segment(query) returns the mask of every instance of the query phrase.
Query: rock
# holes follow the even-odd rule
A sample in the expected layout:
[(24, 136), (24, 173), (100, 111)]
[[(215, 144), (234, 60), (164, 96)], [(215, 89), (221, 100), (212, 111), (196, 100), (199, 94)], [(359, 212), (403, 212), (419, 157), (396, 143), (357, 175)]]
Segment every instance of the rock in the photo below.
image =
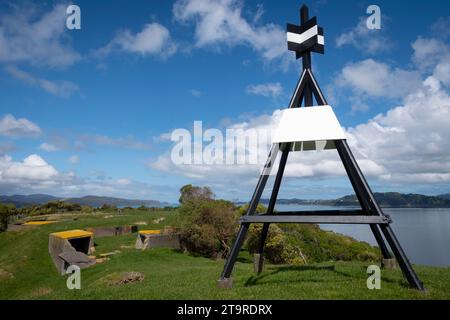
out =
[(153, 221), (154, 224), (158, 224), (165, 220), (165, 218), (163, 217), (159, 217), (161, 218), (158, 218), (154, 220)]
[(121, 252), (117, 250), (113, 252), (103, 253), (99, 255), (99, 256), (103, 258), (109, 257), (118, 253), (119, 253)]
[(115, 282), (116, 285), (120, 285), (137, 282), (141, 282), (143, 281), (145, 277), (142, 273), (138, 272), (127, 272), (123, 274), (122, 277)]
[(96, 258), (96, 263), (100, 263), (98, 264), (104, 263), (104, 262), (109, 260), (109, 258), (98, 258), (97, 260)]
[(11, 273), (5, 270), (0, 268), (0, 279), (14, 279), (14, 275)]
[(129, 245), (121, 245), (120, 248), (123, 249), (131, 249), (135, 248), (135, 246)]

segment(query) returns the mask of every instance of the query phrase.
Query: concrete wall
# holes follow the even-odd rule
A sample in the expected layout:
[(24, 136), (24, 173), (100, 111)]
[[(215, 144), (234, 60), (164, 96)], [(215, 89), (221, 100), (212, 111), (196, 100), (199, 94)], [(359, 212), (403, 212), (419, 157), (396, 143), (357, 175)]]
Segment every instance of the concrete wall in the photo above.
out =
[(143, 249), (163, 247), (177, 249), (181, 249), (179, 237), (176, 235), (170, 234), (148, 235), (142, 235), (138, 234), (138, 238), (136, 242), (136, 249)]
[(86, 230), (94, 233), (95, 237), (99, 237), (114, 236), (129, 234), (136, 233), (138, 228), (136, 227), (138, 226), (130, 225), (125, 225), (127, 226), (107, 227), (102, 227), (90, 228), (86, 229)]
[[(69, 241), (69, 240), (61, 238), (56, 236), (50, 235), (49, 238), (49, 253), (54, 263), (57, 270), (60, 275), (65, 275), (68, 265), (60, 256), (63, 252), (76, 251)], [(90, 254), (91, 249), (93, 245), (93, 238), (89, 236), (89, 247), (88, 252), (82, 252), (86, 254)]]

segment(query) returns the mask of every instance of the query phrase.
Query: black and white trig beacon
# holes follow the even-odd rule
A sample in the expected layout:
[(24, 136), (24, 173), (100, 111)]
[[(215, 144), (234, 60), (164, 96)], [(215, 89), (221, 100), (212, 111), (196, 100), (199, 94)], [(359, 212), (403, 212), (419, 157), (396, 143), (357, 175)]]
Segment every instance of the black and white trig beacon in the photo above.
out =
[(287, 37), (288, 49), (292, 51), (296, 52), (296, 57), (297, 59), (303, 56), (303, 54), (310, 52), (314, 52), (324, 54), (324, 37), (323, 28), (317, 25), (317, 18), (315, 17), (308, 19), (308, 10), (305, 6), (300, 9), (301, 26), (299, 26), (292, 24), (287, 24)]

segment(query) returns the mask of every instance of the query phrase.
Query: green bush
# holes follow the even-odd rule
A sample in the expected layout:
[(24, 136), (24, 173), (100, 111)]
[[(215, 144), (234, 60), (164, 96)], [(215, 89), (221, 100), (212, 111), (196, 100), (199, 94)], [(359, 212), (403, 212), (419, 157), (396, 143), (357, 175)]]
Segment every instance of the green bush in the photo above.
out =
[[(207, 187), (196, 187), (188, 184), (180, 189), (180, 218), (175, 229), (180, 236), (181, 243), (185, 250), (191, 253), (216, 258), (222, 258), (227, 256), (237, 231), (239, 218), (247, 212), (248, 204), (237, 208), (232, 203), (222, 200), (212, 200), (213, 192)], [(264, 254), (268, 261), (275, 264), (302, 264), (335, 260), (348, 261), (352, 260), (369, 261), (377, 261), (381, 257), (378, 248), (373, 247), (366, 243), (357, 241), (349, 237), (320, 229), (318, 225), (280, 224), (271, 224), (265, 246)], [(262, 228), (262, 224), (251, 224), (244, 247), (251, 253), (258, 253), (260, 237)], [(266, 213), (267, 208), (262, 205), (257, 205), (256, 214)]]
[[(301, 251), (300, 247), (291, 244), (281, 228), (274, 224), (271, 223), (265, 245), (264, 253), (266, 259), (272, 263), (277, 264), (302, 264), (306, 263), (305, 258)], [(247, 250), (251, 253), (257, 253), (259, 248), (262, 225), (256, 224), (250, 227), (246, 244)]]
[(184, 202), (180, 208), (180, 218), (175, 227), (176, 232), (179, 234), (182, 247), (190, 253), (215, 258), (222, 258), (226, 256), (230, 249), (230, 243), (236, 233), (237, 223), (235, 208), (231, 202), (221, 200), (201, 199), (192, 199)]
[[(238, 207), (237, 212), (238, 216), (242, 216), (245, 215), (248, 209), (249, 205), (248, 204)], [(267, 211), (267, 207), (266, 207), (262, 204), (258, 204), (256, 209), (255, 213), (258, 214), (266, 213)]]
[(16, 210), (14, 205), (10, 204), (0, 204), (0, 232), (2, 232), (6, 231), (8, 227), (8, 223), (11, 216), (15, 214)]
[(42, 215), (59, 213), (64, 212), (77, 212), (83, 209), (81, 205), (77, 204), (68, 203), (63, 201), (52, 201), (42, 205), (35, 205), (28, 207), (17, 209), (18, 213), (28, 216), (35, 216)]
[(322, 230), (318, 225), (304, 225), (286, 224), (280, 226), (285, 233), (289, 243), (296, 247), (302, 248), (302, 253), (306, 256), (309, 263), (315, 262), (332, 261), (340, 260), (347, 261), (357, 260), (371, 262), (379, 261), (381, 257), (379, 249), (370, 245), (367, 243), (358, 241), (350, 237), (339, 234), (329, 231)]

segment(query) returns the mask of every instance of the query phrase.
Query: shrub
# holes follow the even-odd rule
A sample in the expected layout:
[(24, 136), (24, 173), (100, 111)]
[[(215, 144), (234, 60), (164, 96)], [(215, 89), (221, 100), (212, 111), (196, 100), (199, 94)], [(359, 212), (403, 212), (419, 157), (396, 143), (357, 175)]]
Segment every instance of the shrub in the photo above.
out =
[[(277, 264), (302, 264), (306, 263), (305, 257), (302, 253), (300, 248), (291, 244), (281, 228), (274, 224), (270, 224), (269, 230), (264, 249), (265, 258), (272, 263)], [(248, 238), (246, 243), (247, 249), (250, 253), (257, 253), (259, 248), (262, 225), (258, 224), (250, 226)]]
[(350, 237), (339, 234), (329, 231), (324, 231), (317, 225), (281, 225), (289, 241), (293, 246), (302, 248), (302, 252), (307, 258), (310, 263), (315, 262), (332, 261), (339, 260), (346, 261), (357, 260), (371, 262), (379, 261), (381, 257), (379, 249), (364, 242), (360, 242)]
[(175, 227), (175, 231), (179, 234), (182, 247), (187, 251), (191, 253), (216, 258), (226, 257), (230, 249), (230, 243), (236, 233), (237, 222), (234, 205), (230, 202), (221, 200), (201, 199), (192, 199), (194, 200), (185, 201), (180, 208), (180, 218)]
[[(237, 212), (238, 216), (242, 216), (245, 215), (248, 209), (249, 205), (247, 203), (246, 205), (240, 206), (237, 210)], [(260, 214), (265, 213), (267, 212), (267, 208), (262, 204), (258, 204), (258, 205), (255, 212), (256, 214)]]
[(15, 206), (11, 204), (0, 204), (0, 232), (3, 232), (7, 230), (10, 216), (14, 215), (16, 211), (15, 208)]

